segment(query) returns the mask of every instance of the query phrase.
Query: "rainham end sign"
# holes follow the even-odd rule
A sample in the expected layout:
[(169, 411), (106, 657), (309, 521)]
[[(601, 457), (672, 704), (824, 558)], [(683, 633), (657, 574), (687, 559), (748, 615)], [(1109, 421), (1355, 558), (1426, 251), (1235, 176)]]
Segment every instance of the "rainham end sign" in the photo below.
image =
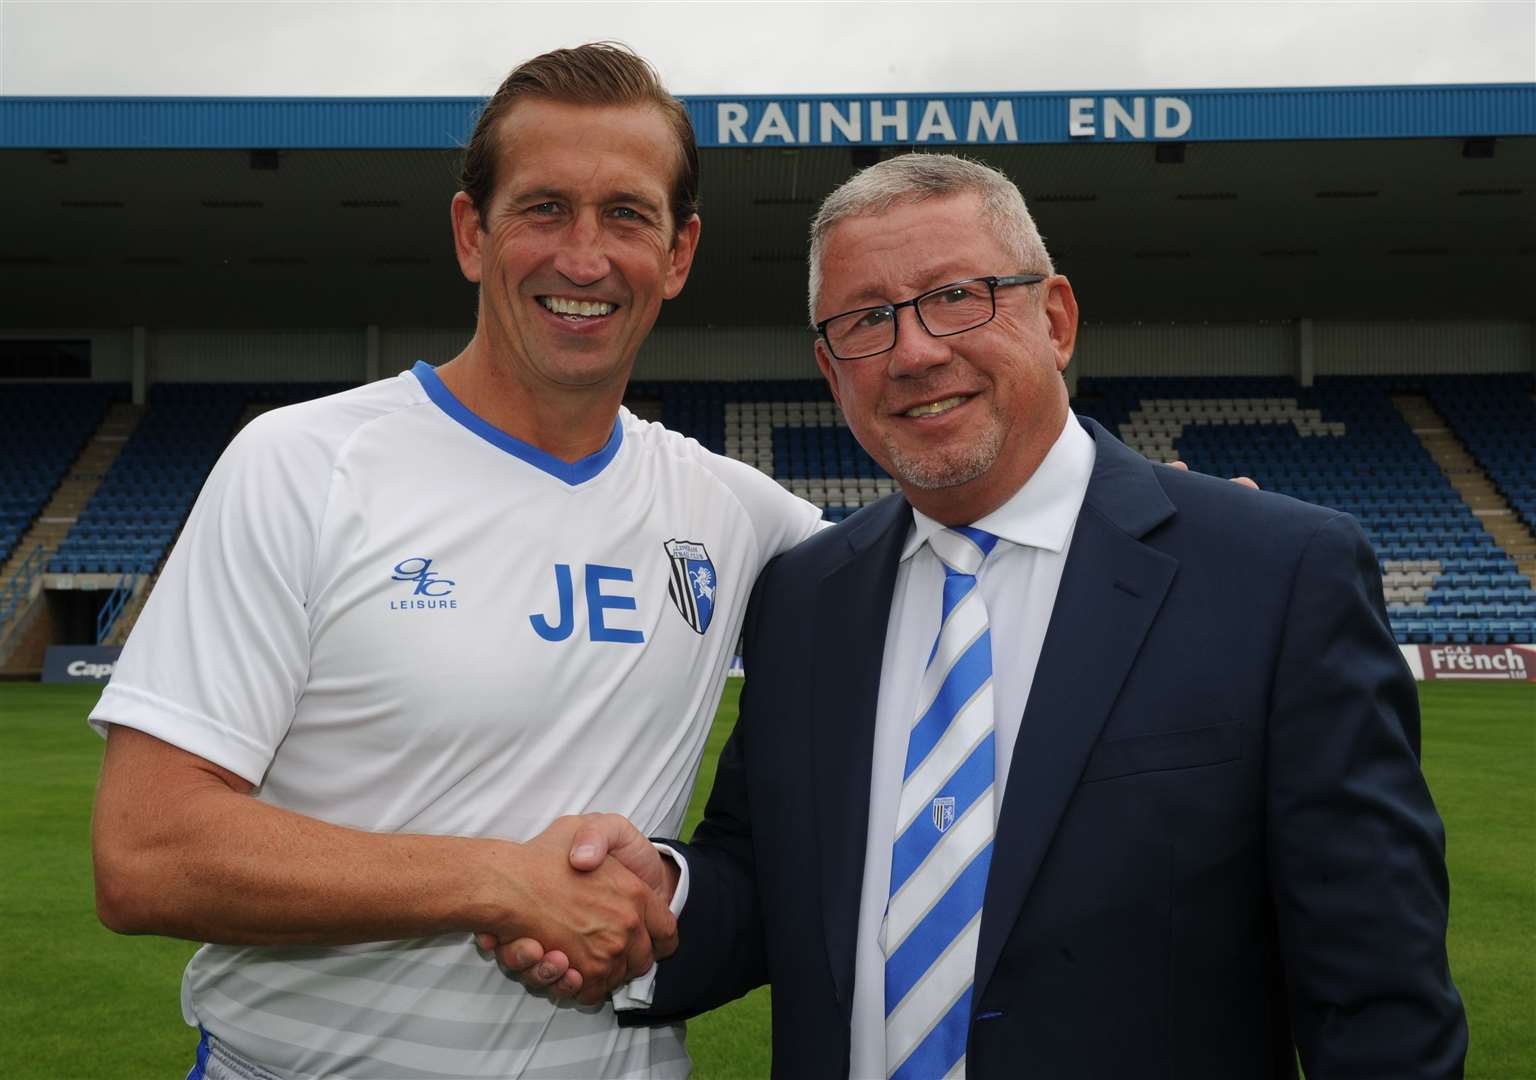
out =
[(782, 146), (991, 144), (1048, 141), (1120, 141), (1178, 139), (1190, 133), (1195, 114), (1189, 101), (1175, 96), (1029, 97), (945, 97), (925, 98), (882, 97), (821, 99), (715, 99), (708, 103), (700, 133), (701, 144), (716, 146)]

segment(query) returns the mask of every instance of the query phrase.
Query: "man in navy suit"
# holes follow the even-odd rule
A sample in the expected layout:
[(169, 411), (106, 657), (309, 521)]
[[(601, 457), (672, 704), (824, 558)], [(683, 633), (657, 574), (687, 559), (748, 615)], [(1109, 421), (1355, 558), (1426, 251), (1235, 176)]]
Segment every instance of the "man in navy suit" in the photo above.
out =
[(760, 577), (747, 619), (741, 719), (723, 754), (704, 822), (680, 854), (690, 878), (676, 955), (659, 966), (651, 1021), (692, 1015), (771, 982), (775, 1073), (789, 1077), (1259, 1078), (1296, 1075), (1297, 1055), (1308, 1077), (1459, 1077), (1468, 1031), (1444, 951), (1448, 898), (1443, 831), (1419, 769), (1417, 693), (1387, 624), (1374, 553), (1350, 516), (1152, 464), (1070, 410), (1063, 378), (1079, 329), (1074, 291), (1052, 264), (1017, 189), (999, 173), (954, 157), (909, 154), (867, 169), (830, 196), (813, 225), (810, 293), (818, 362), (859, 441), (903, 489), (779, 558)]

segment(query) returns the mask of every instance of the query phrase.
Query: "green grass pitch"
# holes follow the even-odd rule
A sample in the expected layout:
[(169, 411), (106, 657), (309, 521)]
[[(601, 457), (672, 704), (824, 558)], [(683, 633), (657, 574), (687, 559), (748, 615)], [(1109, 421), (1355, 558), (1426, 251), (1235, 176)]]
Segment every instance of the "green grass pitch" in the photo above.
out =
[[(6, 1074), (17, 1079), (177, 1077), (190, 1067), (195, 1038), (179, 1019), (179, 972), (195, 946), (165, 939), (119, 937), (104, 930), (93, 917), (88, 817), (102, 746), (82, 721), (98, 692), (95, 688), (0, 683), (0, 955), (7, 976), (0, 983), (0, 1026), (7, 1038)], [(1450, 943), (1453, 971), (1468, 1007), (1472, 1037), (1467, 1076), (1501, 1080), (1536, 1077), (1536, 835), (1536, 684), (1422, 684), (1425, 769), (1446, 824), (1453, 893)], [(700, 1080), (768, 1075), (768, 993), (761, 991), (690, 1024), (689, 1042)], [(732, 682), (721, 705), (686, 828), (691, 832), (712, 779), (715, 758), (736, 717), (736, 686)]]

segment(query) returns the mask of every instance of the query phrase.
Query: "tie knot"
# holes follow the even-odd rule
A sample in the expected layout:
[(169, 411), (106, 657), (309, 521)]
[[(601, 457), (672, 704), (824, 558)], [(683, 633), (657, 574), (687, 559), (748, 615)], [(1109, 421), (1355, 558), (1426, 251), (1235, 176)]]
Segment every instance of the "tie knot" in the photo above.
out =
[(929, 539), (930, 546), (949, 572), (972, 576), (976, 574), (984, 560), (998, 542), (997, 536), (969, 526), (960, 526), (936, 532)]

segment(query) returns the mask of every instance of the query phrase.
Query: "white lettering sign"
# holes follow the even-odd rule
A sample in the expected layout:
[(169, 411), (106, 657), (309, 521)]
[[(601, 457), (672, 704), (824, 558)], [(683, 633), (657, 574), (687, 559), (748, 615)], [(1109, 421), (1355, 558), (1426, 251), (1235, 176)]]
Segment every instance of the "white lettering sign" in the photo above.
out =
[(849, 102), (846, 114), (840, 113), (834, 103), (824, 102), (820, 108), (820, 138), (822, 143), (831, 143), (835, 140), (832, 131), (834, 125), (843, 138), (851, 142), (859, 142), (862, 138), (861, 106), (859, 102)]
[[(1072, 138), (1093, 137), (1101, 133), (1105, 140), (1122, 138), (1145, 139), (1148, 133), (1148, 99), (1142, 96), (1126, 99), (1107, 97), (1100, 99), (1075, 97), (1068, 99), (1068, 133)], [(1174, 97), (1156, 97), (1151, 102), (1151, 134), (1158, 139), (1175, 139), (1185, 135), (1192, 126), (1192, 111), (1187, 101)], [(1102, 116), (1102, 127), (1098, 122)]]
[(770, 137), (775, 137), (792, 144), (795, 140), (794, 134), (780, 105), (776, 103), (769, 103), (752, 136), (752, 143), (760, 144)]
[(114, 665), (89, 663), (82, 660), (76, 660), (69, 663), (65, 671), (70, 677), (99, 679), (110, 678), (113, 672)]
[(1128, 112), (1117, 98), (1105, 98), (1103, 102), (1104, 128), (1104, 138), (1109, 139), (1118, 138), (1118, 128), (1123, 126), (1132, 138), (1144, 139), (1146, 134), (1145, 113), (1145, 98), (1136, 98), (1131, 100), (1131, 111)]
[(943, 101), (933, 99), (926, 107), (920, 122), (916, 136), (916, 141), (921, 142), (926, 141), (936, 136), (946, 141), (956, 141), (956, 134), (950, 115)]
[(1179, 138), (1189, 131), (1192, 121), (1192, 113), (1189, 105), (1183, 99), (1158, 97), (1154, 102), (1154, 135), (1158, 138)]
[[(882, 139), (882, 132), (889, 129), (892, 133), (891, 138), (898, 142), (905, 142), (909, 140), (908, 131), (907, 104), (904, 100), (891, 103), (875, 100), (870, 102), (870, 136), (872, 140)], [(891, 113), (886, 111), (888, 105), (892, 107)]]
[(718, 141), (724, 145), (733, 142), (744, 143), (748, 141), (744, 129), (748, 114), (747, 106), (737, 103), (721, 103), (717, 108), (717, 118), (716, 122)]
[(1071, 98), (1068, 103), (1069, 109), (1069, 135), (1073, 137), (1092, 137), (1095, 133), (1093, 98)]
[[(1017, 143), (1020, 138), (1020, 117), (1015, 98), (923, 99), (918, 107), (906, 99), (872, 99), (715, 101), (714, 141), (703, 145), (737, 146), (772, 145), (786, 146), (885, 143)], [(1181, 97), (1149, 96), (1066, 97), (1068, 134), (1073, 139), (1135, 140), (1184, 138), (1192, 128), (1192, 106)], [(1031, 140), (1042, 138), (1039, 131), (1029, 131)]]
[(1513, 677), (1522, 677), (1526, 671), (1524, 658), (1518, 650), (1506, 647), (1500, 652), (1467, 646), (1445, 646), (1429, 648), (1432, 670), (1438, 673), (1506, 673)]
[[(990, 142), (998, 141), (999, 132), (1005, 141), (1018, 141), (1016, 118), (1010, 101), (998, 101), (989, 114), (984, 101), (972, 101), (967, 128), (967, 142), (985, 141)], [(979, 137), (984, 132), (985, 140)]]

